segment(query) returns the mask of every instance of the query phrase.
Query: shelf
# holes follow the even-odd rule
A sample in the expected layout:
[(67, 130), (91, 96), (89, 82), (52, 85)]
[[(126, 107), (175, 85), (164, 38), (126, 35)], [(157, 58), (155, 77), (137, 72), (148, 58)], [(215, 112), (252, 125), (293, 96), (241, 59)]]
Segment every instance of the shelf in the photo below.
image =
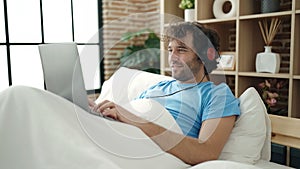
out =
[(275, 12), (271, 13), (259, 14), (248, 15), (242, 16), (239, 17), (240, 20), (244, 20), (253, 19), (262, 18), (277, 17), (281, 17), (285, 16), (292, 15), (292, 11), (285, 11), (281, 12)]
[(236, 71), (225, 71), (219, 70), (215, 70), (210, 74), (219, 75), (236, 75)]
[(297, 148), (300, 148), (300, 143), (298, 139), (300, 138), (299, 132), (298, 130), (300, 126), (300, 119), (292, 118), (288, 117), (284, 117), (275, 115), (269, 115), (271, 121), (272, 127), (272, 142), (280, 144)]
[(289, 74), (285, 73), (272, 74), (270, 73), (264, 73), (248, 72), (239, 72), (238, 75), (241, 76), (257, 77), (273, 78), (283, 78), (287, 79), (291, 76)]
[(300, 80), (300, 75), (294, 75), (293, 78), (294, 79)]
[(234, 23), (235, 22), (237, 18), (235, 16), (234, 18), (230, 18), (220, 19), (209, 19), (199, 20), (197, 21), (203, 24), (207, 24), (218, 23), (226, 23), (226, 22), (230, 23)]

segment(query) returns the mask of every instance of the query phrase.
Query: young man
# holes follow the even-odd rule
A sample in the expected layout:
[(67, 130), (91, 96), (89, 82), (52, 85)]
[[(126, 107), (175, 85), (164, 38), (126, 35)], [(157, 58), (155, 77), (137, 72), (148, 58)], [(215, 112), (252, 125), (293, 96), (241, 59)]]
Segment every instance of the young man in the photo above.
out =
[(170, 26), (166, 32), (168, 45), (169, 57), (169, 62), (172, 72), (172, 76), (175, 80), (161, 82), (151, 87), (140, 95), (139, 99), (154, 99), (163, 105), (172, 115), (182, 130), (184, 135), (179, 134), (168, 130), (151, 122), (136, 116), (119, 105), (109, 101), (105, 101), (97, 105), (93, 105), (95, 110), (104, 115), (125, 123), (133, 125), (139, 128), (146, 134), (164, 150), (183, 160), (186, 163), (193, 165), (205, 161), (217, 159), (229, 137), (235, 122), (236, 116), (240, 115), (239, 105), (239, 101), (235, 98), (226, 84), (215, 85), (209, 81), (209, 73), (216, 68), (218, 56), (219, 38), (215, 32), (195, 22), (192, 23), (186, 22), (175, 24)]

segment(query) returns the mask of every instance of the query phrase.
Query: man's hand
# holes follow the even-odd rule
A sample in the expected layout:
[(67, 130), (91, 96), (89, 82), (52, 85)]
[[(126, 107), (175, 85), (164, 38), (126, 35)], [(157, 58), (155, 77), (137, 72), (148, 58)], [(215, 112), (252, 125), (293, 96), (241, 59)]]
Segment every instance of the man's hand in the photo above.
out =
[(88, 100), (89, 108), (92, 109), (96, 106), (96, 104), (92, 99), (88, 98)]
[(93, 109), (95, 111), (99, 113), (101, 113), (105, 116), (112, 118), (121, 122), (122, 122), (136, 126), (140, 125), (141, 124), (149, 122), (142, 118), (137, 116), (131, 112), (130, 112), (121, 106), (113, 102), (106, 100), (94, 106)]

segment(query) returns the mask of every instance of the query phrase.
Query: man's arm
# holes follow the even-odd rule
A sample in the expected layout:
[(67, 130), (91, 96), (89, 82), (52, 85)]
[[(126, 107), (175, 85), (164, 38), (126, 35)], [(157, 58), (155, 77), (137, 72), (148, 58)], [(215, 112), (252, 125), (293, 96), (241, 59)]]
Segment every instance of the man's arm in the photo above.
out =
[(236, 116), (223, 117), (223, 118), (209, 119), (203, 122), (199, 135), (198, 139), (190, 137), (184, 136), (180, 134), (167, 130), (160, 126), (139, 117), (129, 112), (125, 109), (120, 106), (113, 103), (114, 102), (105, 101), (95, 108), (97, 110), (105, 115), (116, 119), (122, 122), (133, 125), (139, 128), (157, 144), (165, 151), (177, 157), (186, 163), (193, 165), (209, 160), (213, 160), (218, 158), (224, 146), (228, 139), (234, 125)]
[(235, 116), (226, 117), (215, 119), (210, 119), (203, 122), (200, 133), (199, 139), (194, 138), (185, 136), (169, 131), (162, 127), (157, 125), (150, 122), (137, 124), (135, 126), (139, 127), (140, 129), (154, 141), (164, 150), (170, 153), (179, 158), (185, 162), (189, 164), (194, 165), (205, 161), (218, 159), (221, 152), (228, 139), (233, 127), (235, 120)]

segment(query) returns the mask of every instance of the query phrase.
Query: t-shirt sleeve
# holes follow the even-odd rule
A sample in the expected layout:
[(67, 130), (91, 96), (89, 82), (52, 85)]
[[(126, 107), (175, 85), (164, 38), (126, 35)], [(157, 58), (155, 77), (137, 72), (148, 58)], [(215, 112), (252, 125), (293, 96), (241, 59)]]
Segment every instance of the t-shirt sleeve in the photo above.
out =
[(224, 83), (221, 84), (213, 87), (212, 88), (212, 89), (207, 96), (203, 106), (202, 122), (208, 119), (225, 117), (235, 115), (240, 115), (239, 100), (232, 93), (229, 87)]

